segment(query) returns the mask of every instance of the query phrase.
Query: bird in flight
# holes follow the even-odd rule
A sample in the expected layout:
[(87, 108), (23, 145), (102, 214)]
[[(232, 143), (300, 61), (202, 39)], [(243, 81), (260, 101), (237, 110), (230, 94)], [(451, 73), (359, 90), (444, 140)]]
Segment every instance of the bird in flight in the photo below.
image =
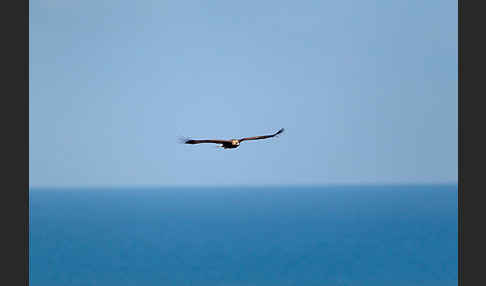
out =
[(244, 141), (264, 139), (274, 137), (280, 134), (285, 130), (283, 128), (273, 134), (269, 135), (258, 136), (252, 137), (247, 137), (239, 139), (223, 140), (206, 139), (200, 140), (186, 139), (182, 142), (185, 144), (194, 144), (209, 143), (222, 144), (218, 147), (221, 147), (225, 149), (233, 149), (239, 147), (240, 143)]

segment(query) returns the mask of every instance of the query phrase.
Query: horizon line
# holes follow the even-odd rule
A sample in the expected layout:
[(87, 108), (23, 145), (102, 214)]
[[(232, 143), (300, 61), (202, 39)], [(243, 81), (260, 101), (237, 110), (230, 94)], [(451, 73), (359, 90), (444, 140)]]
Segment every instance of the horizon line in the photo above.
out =
[(286, 188), (309, 187), (319, 188), (332, 187), (350, 187), (363, 186), (367, 187), (376, 186), (395, 186), (449, 186), (453, 185), (458, 186), (458, 181), (451, 181), (449, 182), (374, 182), (352, 183), (338, 183), (316, 184), (220, 184), (216, 185), (198, 184), (192, 184), (154, 185), (156, 184), (151, 185), (147, 184), (141, 185), (91, 185), (78, 186), (74, 185), (64, 186), (29, 186), (29, 190), (52, 189), (74, 189), (78, 190), (93, 189), (148, 189), (185, 188), (205, 188), (203, 189), (212, 188), (277, 188), (282, 187)]

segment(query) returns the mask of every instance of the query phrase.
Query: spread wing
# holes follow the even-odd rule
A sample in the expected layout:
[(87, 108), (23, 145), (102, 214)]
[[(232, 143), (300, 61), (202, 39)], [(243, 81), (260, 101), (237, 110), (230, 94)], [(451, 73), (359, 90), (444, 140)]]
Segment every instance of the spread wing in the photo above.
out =
[(248, 140), (256, 140), (269, 138), (274, 137), (280, 134), (284, 131), (284, 128), (282, 128), (274, 134), (270, 135), (257, 136), (253, 137), (249, 137), (243, 138), (239, 140), (240, 142)]
[(221, 144), (226, 143), (231, 143), (231, 141), (227, 140), (214, 140), (210, 139), (206, 140), (207, 139), (202, 140), (184, 139), (183, 138), (183, 143), (186, 144), (192, 144), (209, 143)]

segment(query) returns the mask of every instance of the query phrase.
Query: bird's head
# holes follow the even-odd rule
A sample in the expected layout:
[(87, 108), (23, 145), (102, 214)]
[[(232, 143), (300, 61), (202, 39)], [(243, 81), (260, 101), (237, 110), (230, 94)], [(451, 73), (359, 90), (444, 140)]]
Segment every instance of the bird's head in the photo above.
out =
[(233, 140), (232, 141), (232, 145), (237, 146), (239, 145), (239, 141), (235, 139)]

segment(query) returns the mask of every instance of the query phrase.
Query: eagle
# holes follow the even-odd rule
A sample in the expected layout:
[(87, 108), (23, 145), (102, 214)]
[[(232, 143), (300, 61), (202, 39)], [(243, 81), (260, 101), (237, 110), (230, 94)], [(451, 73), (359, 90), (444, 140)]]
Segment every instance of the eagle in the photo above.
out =
[(284, 131), (284, 128), (279, 129), (276, 133), (269, 135), (258, 136), (252, 137), (247, 137), (239, 139), (223, 140), (205, 139), (201, 140), (185, 139), (183, 141), (184, 144), (194, 144), (209, 143), (222, 144), (218, 147), (221, 147), (225, 149), (233, 149), (239, 147), (240, 143), (244, 141), (265, 139), (274, 137), (280, 134)]

